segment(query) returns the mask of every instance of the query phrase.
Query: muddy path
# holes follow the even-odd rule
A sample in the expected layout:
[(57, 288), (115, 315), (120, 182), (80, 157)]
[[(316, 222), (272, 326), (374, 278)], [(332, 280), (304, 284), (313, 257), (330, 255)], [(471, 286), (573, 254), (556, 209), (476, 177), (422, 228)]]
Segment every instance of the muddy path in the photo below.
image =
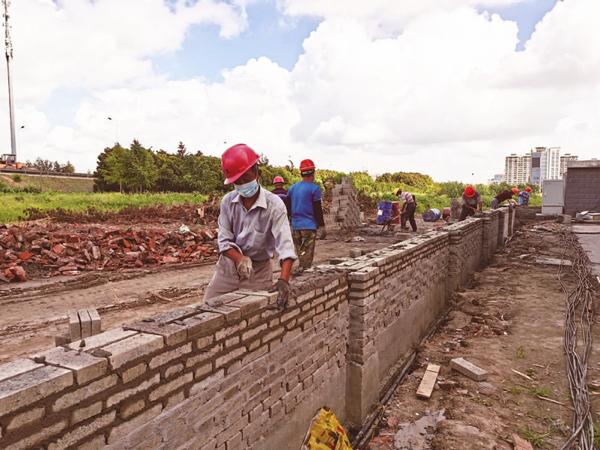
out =
[[(198, 302), (213, 273), (215, 261), (201, 265), (187, 266), (172, 266), (156, 271), (133, 271), (75, 278), (62, 277), (55, 279), (33, 281), (16, 289), (0, 291), (0, 363), (55, 345), (54, 336), (66, 331), (66, 314), (71, 311), (91, 307), (97, 308), (101, 315), (103, 330), (184, 305)], [(348, 256), (350, 249), (357, 248), (370, 252), (399, 240), (395, 237), (381, 237), (366, 236), (364, 242), (345, 242), (345, 237), (337, 237), (317, 242), (315, 262), (324, 262), (333, 257)]]
[[(522, 230), (507, 248), (497, 254), (492, 265), (475, 275), (471, 286), (457, 295), (447, 318), (440, 328), (419, 350), (413, 370), (399, 387), (384, 410), (383, 416), (375, 435), (364, 448), (372, 450), (402, 449), (406, 431), (420, 419), (443, 411), (445, 418), (421, 437), (421, 442), (412, 448), (451, 450), (513, 449), (513, 433), (526, 439), (537, 449), (558, 449), (570, 434), (571, 408), (563, 351), (564, 307), (565, 297), (557, 278), (557, 266), (535, 264), (537, 256), (563, 257), (559, 235)], [(486, 382), (476, 382), (449, 369), (450, 359), (462, 356), (490, 373)], [(416, 390), (429, 362), (441, 365), (441, 372), (431, 400), (416, 399)], [(588, 371), (591, 385), (600, 386), (600, 333), (597, 323), (593, 330), (594, 345)], [(592, 391), (594, 421), (600, 422), (599, 405), (600, 391)], [(569, 274), (563, 279), (569, 287), (575, 284), (575, 278)]]

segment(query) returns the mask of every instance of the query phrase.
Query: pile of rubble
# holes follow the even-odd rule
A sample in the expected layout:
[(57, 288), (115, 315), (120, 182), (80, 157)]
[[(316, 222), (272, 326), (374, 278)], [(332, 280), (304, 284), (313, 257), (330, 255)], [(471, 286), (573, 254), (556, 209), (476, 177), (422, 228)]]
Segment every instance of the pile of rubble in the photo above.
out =
[(19, 226), (0, 226), (0, 282), (24, 281), (33, 276), (76, 275), (83, 271), (116, 270), (124, 268), (138, 268), (155, 265), (202, 261), (213, 257), (217, 253), (215, 244), (216, 230), (202, 227), (192, 230), (184, 225), (175, 230), (169, 230), (153, 228), (137, 229), (133, 227), (123, 228), (111, 226), (87, 226), (79, 224), (65, 226), (57, 224), (31, 223)]

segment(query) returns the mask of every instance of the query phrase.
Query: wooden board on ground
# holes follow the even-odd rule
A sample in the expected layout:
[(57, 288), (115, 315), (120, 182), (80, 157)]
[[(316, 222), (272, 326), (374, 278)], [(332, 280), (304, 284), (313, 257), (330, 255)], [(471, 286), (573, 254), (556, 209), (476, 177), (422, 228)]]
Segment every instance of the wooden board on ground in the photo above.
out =
[(463, 358), (455, 358), (450, 361), (450, 367), (455, 370), (468, 377), (476, 381), (485, 381), (487, 378), (487, 371), (486, 371), (471, 363)]
[(514, 445), (514, 450), (533, 450), (533, 448), (531, 444), (526, 440), (515, 434), (513, 434), (512, 437)]
[(440, 369), (439, 365), (429, 363), (416, 393), (417, 397), (428, 399), (431, 397)]

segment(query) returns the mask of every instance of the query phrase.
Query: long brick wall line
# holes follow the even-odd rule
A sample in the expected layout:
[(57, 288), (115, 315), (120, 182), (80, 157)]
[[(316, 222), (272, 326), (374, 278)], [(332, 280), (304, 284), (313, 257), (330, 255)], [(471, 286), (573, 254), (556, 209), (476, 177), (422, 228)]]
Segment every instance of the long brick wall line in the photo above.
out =
[(413, 349), (443, 314), (450, 294), (491, 258), (491, 253), (504, 239), (515, 210), (502, 209), (479, 219), (471, 219), (356, 258), (318, 267), (294, 281), (296, 297), (286, 312), (275, 309), (275, 294), (239, 291), (214, 299), (211, 305), (201, 304), (181, 308), (85, 339), (0, 366), (0, 448), (21, 449), (109, 448), (114, 449), (298, 449), (311, 417), (320, 406), (329, 405), (346, 425), (359, 426), (379, 400), (396, 367), (411, 356)]

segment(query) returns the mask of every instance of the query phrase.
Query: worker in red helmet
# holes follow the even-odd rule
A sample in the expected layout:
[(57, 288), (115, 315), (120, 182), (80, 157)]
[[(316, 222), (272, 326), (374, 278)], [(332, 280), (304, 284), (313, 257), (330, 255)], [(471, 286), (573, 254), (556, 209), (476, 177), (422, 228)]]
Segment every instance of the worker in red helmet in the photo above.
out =
[[(209, 300), (220, 295), (240, 289), (264, 290), (270, 288), (271, 292), (278, 292), (278, 305), (282, 308), (286, 307), (291, 291), (289, 282), (292, 265), (296, 257), (285, 205), (278, 197), (262, 187), (259, 182), (260, 174), (258, 164), (260, 156), (245, 144), (237, 144), (225, 151), (221, 158), (222, 169), (225, 177), (225, 184), (233, 184), (235, 189), (222, 198), (218, 222), (219, 226), (218, 240), (219, 258), (216, 271), (206, 290), (204, 300)], [(277, 282), (273, 285), (273, 274), (271, 260), (276, 251), (279, 258), (281, 273)]]
[(516, 186), (509, 190), (508, 189), (501, 192), (494, 197), (491, 202), (491, 209), (497, 209), (503, 202), (507, 200), (511, 200), (513, 196), (519, 194), (519, 190)]
[(277, 195), (281, 198), (285, 200), (287, 196), (288, 192), (284, 187), (285, 181), (283, 177), (279, 176), (275, 176), (273, 180), (274, 189), (271, 192)]
[(326, 236), (321, 199), (321, 189), (315, 182), (315, 165), (313, 161), (309, 159), (304, 159), (300, 165), (301, 181), (291, 186), (288, 193), (288, 201), (291, 214), (292, 228), (292, 233), (296, 251), (299, 259), (300, 267), (301, 271), (311, 267), (314, 259), (314, 251), (317, 235), (317, 230), (321, 229), (320, 238), (324, 239)]
[(460, 215), (459, 221), (464, 221), (467, 217), (472, 216), (477, 212), (481, 212), (483, 208), (483, 204), (482, 199), (480, 193), (471, 185), (466, 186), (462, 195), (462, 207)]
[(532, 193), (532, 188), (528, 186), (526, 186), (526, 188), (522, 191), (518, 193), (518, 205), (521, 206), (529, 206), (530, 196), (531, 191)]

